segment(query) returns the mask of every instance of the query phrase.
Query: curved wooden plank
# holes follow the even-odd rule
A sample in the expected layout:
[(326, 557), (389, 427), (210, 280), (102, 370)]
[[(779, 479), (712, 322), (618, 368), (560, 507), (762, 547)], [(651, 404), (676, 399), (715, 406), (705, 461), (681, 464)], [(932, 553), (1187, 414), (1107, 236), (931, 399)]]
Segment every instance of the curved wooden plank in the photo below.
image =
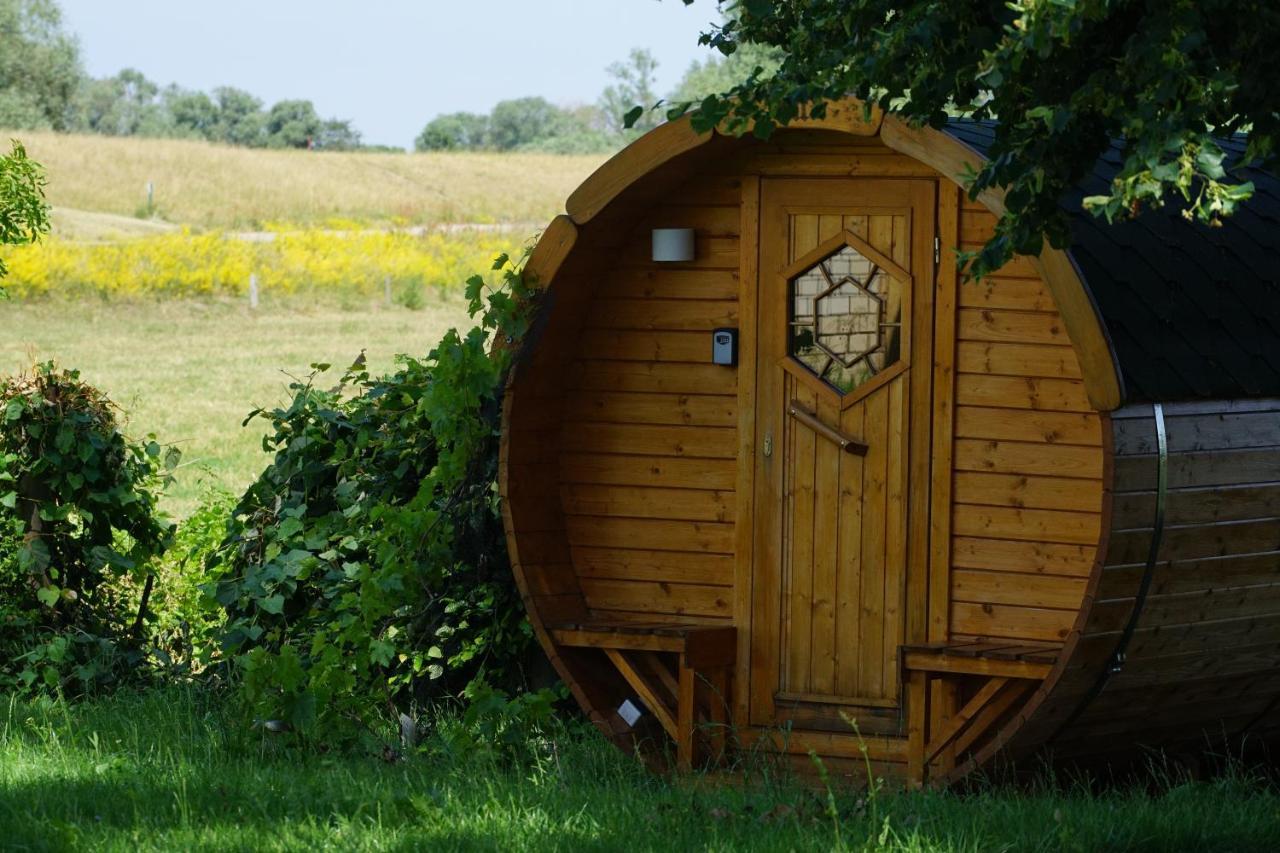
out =
[(523, 270), (526, 284), (538, 289), (545, 289), (554, 279), (555, 275), (572, 250), (576, 242), (578, 231), (572, 219), (566, 215), (559, 215), (552, 220), (540, 236)]
[(637, 139), (602, 165), (571, 194), (566, 203), (567, 216), (575, 223), (582, 225), (589, 221), (632, 184), (665, 163), (708, 142), (713, 136), (711, 131), (700, 133), (693, 130), (689, 115), (677, 120), (665, 123)]
[[(1046, 246), (1034, 263), (1052, 294), (1077, 354), (1090, 403), (1097, 411), (1109, 411), (1119, 408), (1124, 398), (1123, 387), (1114, 353), (1104, 325), (1086, 285), (1067, 252)], [(983, 158), (960, 142), (933, 128), (915, 128), (891, 115), (882, 121), (880, 137), (888, 147), (924, 162), (962, 186), (964, 173), (981, 167)], [(977, 199), (996, 215), (1001, 216), (1005, 212), (1003, 192), (987, 189)]]

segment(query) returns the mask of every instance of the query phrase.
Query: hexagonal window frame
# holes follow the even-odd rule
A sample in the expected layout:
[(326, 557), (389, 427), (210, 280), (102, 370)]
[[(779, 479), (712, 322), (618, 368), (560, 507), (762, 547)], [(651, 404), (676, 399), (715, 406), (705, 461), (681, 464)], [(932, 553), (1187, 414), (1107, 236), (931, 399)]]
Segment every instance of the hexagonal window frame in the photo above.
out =
[[(912, 276), (902, 267), (852, 232), (846, 230), (822, 243), (783, 270), (784, 294), (786, 301), (784, 338), (786, 351), (782, 366), (807, 385), (839, 399), (842, 408), (846, 408), (874, 391), (909, 367)], [(849, 295), (840, 291), (851, 285), (864, 296), (877, 301), (876, 344), (852, 357), (835, 351), (818, 340), (819, 317), (817, 304), (821, 299)], [(796, 300), (794, 290), (797, 280), (816, 269), (821, 269), (827, 287), (815, 296), (812, 316), (813, 346), (829, 359), (820, 372), (796, 354), (794, 347), (795, 314)], [(833, 363), (848, 371), (861, 363), (872, 364), (868, 359), (884, 345), (883, 332), (886, 325), (897, 325), (900, 329), (897, 356), (891, 363), (870, 371), (864, 380), (845, 390), (824, 377)], [(866, 287), (879, 274), (898, 280), (903, 293), (901, 320), (899, 324), (885, 324), (883, 298)], [(823, 265), (846, 248), (852, 249), (870, 263), (871, 268), (864, 281), (851, 273), (836, 277)]]

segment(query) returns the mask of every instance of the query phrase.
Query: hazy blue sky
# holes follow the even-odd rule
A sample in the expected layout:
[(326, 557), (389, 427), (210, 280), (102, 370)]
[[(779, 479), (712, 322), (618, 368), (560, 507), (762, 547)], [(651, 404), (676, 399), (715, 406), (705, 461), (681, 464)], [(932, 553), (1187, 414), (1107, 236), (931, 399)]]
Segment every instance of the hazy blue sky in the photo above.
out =
[(697, 36), (717, 15), (714, 0), (697, 0), (691, 8), (675, 0), (267, 0), (61, 0), (68, 28), (79, 35), (88, 72), (99, 77), (133, 66), (158, 83), (207, 90), (222, 84), (245, 88), (269, 103), (284, 98), (311, 98), (322, 115), (353, 120), (368, 142), (407, 146), (432, 115), (461, 110), (486, 111), (500, 99), (538, 94), (558, 103), (593, 102), (608, 80), (604, 69), (634, 47), (648, 47), (659, 60), (660, 92), (665, 95), (693, 59), (709, 55), (697, 45)]

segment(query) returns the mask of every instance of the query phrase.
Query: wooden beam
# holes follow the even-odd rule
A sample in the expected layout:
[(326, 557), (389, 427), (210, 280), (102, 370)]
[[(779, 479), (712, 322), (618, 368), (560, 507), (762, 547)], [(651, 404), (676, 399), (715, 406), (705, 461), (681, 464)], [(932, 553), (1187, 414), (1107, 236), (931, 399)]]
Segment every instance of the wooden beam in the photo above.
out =
[(924, 758), (926, 741), (928, 680), (926, 672), (918, 670), (912, 670), (907, 673), (907, 780), (909, 785), (916, 787), (922, 786), (925, 780), (925, 763)]
[(693, 130), (690, 117), (686, 117), (668, 122), (641, 136), (603, 164), (570, 195), (566, 203), (566, 212), (573, 222), (581, 225), (589, 221), (632, 184), (681, 154), (703, 145), (713, 137), (711, 132), (698, 133)]
[(673, 740), (678, 740), (678, 732), (676, 720), (672, 716), (669, 709), (664, 705), (643, 675), (633, 667), (621, 651), (614, 649), (605, 649), (605, 653), (627, 682), (636, 692), (641, 700), (655, 717)]
[(689, 771), (692, 767), (694, 755), (694, 737), (695, 693), (696, 683), (694, 670), (683, 664), (679, 668), (678, 678), (676, 735), (677, 753), (677, 768), (682, 771)]
[(602, 648), (620, 650), (637, 650), (671, 652), (683, 652), (686, 644), (682, 637), (651, 634), (609, 632), (570, 629), (552, 630), (552, 636), (559, 645), (586, 648)]
[(1052, 668), (1051, 664), (1026, 661), (1011, 661), (982, 658), (961, 658), (943, 654), (908, 651), (904, 657), (904, 667), (909, 671), (918, 671), (966, 675), (981, 675), (994, 677), (1041, 680), (1047, 677)]
[(929, 765), (940, 752), (952, 742), (977, 714), (985, 708), (1010, 681), (1006, 678), (992, 678), (961, 708), (945, 721), (942, 727), (927, 744), (924, 749), (924, 765)]
[(997, 696), (976, 715), (971, 724), (957, 736), (954, 746), (955, 753), (964, 753), (1005, 714), (1013, 704), (1027, 696), (1029, 692), (1035, 689), (1036, 685), (1016, 680), (1010, 680)]

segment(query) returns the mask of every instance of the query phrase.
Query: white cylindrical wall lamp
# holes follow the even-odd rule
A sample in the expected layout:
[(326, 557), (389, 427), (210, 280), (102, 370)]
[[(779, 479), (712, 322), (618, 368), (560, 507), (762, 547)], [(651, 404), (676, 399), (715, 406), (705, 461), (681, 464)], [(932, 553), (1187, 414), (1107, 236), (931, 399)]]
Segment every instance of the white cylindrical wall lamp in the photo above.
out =
[(693, 228), (657, 228), (652, 230), (652, 260), (656, 262), (685, 262), (695, 260), (695, 233)]

